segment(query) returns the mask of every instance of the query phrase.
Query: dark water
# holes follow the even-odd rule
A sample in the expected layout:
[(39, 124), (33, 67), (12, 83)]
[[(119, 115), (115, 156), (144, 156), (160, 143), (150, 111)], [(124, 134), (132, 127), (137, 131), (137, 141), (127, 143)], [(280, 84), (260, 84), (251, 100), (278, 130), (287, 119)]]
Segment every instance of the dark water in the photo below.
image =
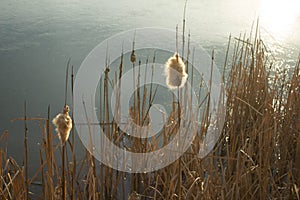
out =
[[(24, 0), (2, 0), (0, 4), (0, 89), (1, 93), (0, 104), (0, 133), (9, 130), (9, 144), (8, 153), (21, 163), (23, 156), (23, 147), (24, 121), (10, 121), (23, 116), (24, 110), (23, 106), (26, 99), (27, 103), (28, 117), (47, 117), (47, 106), (51, 104), (51, 118), (60, 111), (64, 102), (65, 67), (69, 57), (76, 72), (86, 55), (98, 44), (114, 34), (131, 29), (145, 27), (157, 27), (174, 29), (178, 23), (181, 27), (184, 4), (184, 0), (168, 0), (163, 2), (158, 0), (146, 1), (129, 0), (121, 1), (91, 0), (86, 1), (72, 0), (63, 1), (53, 0), (28, 1)], [(207, 0), (191, 1), (186, 6), (187, 30), (191, 32), (192, 38), (200, 43), (206, 50), (216, 49), (217, 64), (222, 64), (228, 36), (229, 34), (238, 37), (240, 33), (244, 34), (250, 31), (252, 23), (261, 15), (261, 35), (274, 55), (278, 57), (276, 64), (280, 67), (287, 65), (293, 66), (300, 48), (300, 16), (297, 1), (285, 1), (286, 8), (282, 6), (281, 14), (283, 22), (277, 20), (273, 25), (272, 18), (272, 12), (267, 12), (268, 7), (263, 4), (269, 1)], [(32, 160), (32, 172), (38, 165), (38, 144), (41, 140), (39, 123), (33, 120), (29, 125), (29, 150)], [(291, 13), (290, 8), (293, 8), (293, 16), (284, 13)], [(272, 10), (272, 2), (268, 8)]]

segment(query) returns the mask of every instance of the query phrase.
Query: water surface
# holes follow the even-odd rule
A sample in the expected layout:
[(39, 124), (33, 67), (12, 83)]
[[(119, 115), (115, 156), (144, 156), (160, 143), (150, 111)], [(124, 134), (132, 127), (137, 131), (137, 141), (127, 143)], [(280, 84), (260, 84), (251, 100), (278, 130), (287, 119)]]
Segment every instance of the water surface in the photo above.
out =
[[(60, 111), (64, 102), (64, 88), (65, 68), (68, 58), (71, 58), (71, 63), (76, 71), (87, 54), (98, 44), (114, 34), (131, 29), (145, 27), (157, 27), (174, 29), (178, 23), (181, 27), (184, 4), (184, 0), (167, 0), (162, 2), (158, 0), (146, 1), (129, 0), (121, 1), (91, 0), (84, 1), (74, 0), (61, 1), (55, 0), (48, 1), (44, 0), (37, 1), (19, 0), (5, 0), (0, 2), (0, 64), (1, 68), (0, 77), (0, 133), (9, 130), (9, 144), (8, 153), (20, 161), (22, 160), (24, 130), (22, 121), (11, 122), (12, 119), (23, 116), (23, 104), (26, 99), (28, 108), (28, 115), (32, 117), (47, 117), (47, 106), (51, 104), (51, 118)], [(278, 57), (277, 62), (279, 68), (288, 65), (292, 66), (297, 57), (300, 47), (300, 3), (296, 0), (277, 1), (263, 0), (248, 1), (228, 0), (189, 0), (186, 8), (187, 30), (191, 32), (192, 38), (200, 43), (209, 51), (216, 49), (217, 63), (222, 64), (228, 36), (230, 34), (236, 37), (240, 34), (249, 33), (253, 23), (260, 16), (260, 34), (273, 54)], [(38, 121), (29, 122), (29, 140), (30, 144), (29, 153), (37, 156), (40, 139), (40, 129)], [(36, 167), (39, 163), (32, 162), (31, 166)]]

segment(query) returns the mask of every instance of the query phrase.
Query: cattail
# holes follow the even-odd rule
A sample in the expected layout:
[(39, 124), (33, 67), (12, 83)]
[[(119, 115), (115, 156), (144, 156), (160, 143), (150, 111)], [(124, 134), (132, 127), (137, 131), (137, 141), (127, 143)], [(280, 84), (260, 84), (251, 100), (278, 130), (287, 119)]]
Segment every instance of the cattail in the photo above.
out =
[(167, 85), (170, 89), (174, 89), (182, 87), (186, 82), (188, 75), (185, 70), (185, 65), (184, 63), (178, 54), (176, 53), (175, 55), (169, 58), (165, 66), (165, 74), (167, 77), (166, 81)]
[(60, 112), (52, 121), (53, 123), (56, 127), (56, 129), (55, 129), (58, 134), (59, 138), (63, 145), (68, 139), (70, 131), (72, 128), (72, 120), (70, 116), (69, 117), (69, 112), (70, 110), (68, 105), (65, 105), (61, 114)]
[(135, 52), (133, 49), (131, 55), (130, 59), (132, 63), (135, 63), (136, 59)]

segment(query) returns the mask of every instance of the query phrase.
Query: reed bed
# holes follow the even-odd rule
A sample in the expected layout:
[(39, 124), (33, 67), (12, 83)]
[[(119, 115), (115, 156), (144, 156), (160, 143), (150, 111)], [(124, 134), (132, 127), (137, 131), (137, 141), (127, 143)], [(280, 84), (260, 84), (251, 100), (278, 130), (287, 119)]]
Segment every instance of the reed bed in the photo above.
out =
[[(71, 137), (65, 144), (66, 152), (61, 152), (60, 144), (56, 140), (50, 118), (50, 105), (47, 117), (39, 119), (29, 118), (26, 114), (26, 103), (24, 119), (25, 125), (24, 148), (27, 153), (28, 130), (26, 120), (38, 120), (43, 128), (40, 149), (40, 168), (33, 177), (28, 177), (28, 159), (31, 155), (25, 154), (25, 162), (21, 165), (16, 162), (6, 153), (8, 132), (4, 132), (0, 138), (1, 142), (0, 155), (0, 199), (125, 199), (238, 199), (300, 199), (300, 78), (299, 69), (300, 57), (294, 67), (288, 70), (278, 71), (273, 67), (272, 60), (263, 42), (256, 31), (254, 38), (249, 37), (229, 38), (224, 67), (223, 81), (225, 86), (225, 90), (221, 100), (226, 96), (225, 113), (225, 121), (221, 136), (211, 153), (202, 159), (198, 157), (202, 136), (206, 134), (210, 115), (208, 111), (209, 102), (205, 100), (201, 125), (191, 146), (176, 162), (162, 169), (149, 173), (131, 173), (119, 172), (99, 163), (87, 150), (82, 160), (76, 157), (74, 133), (74, 128), (71, 132)], [(157, 137), (142, 139), (130, 136), (120, 130), (109, 109), (109, 91), (122, 75), (124, 68), (123, 55), (118, 69), (113, 75), (108, 65), (104, 73), (104, 78), (100, 83), (100, 124), (108, 138), (121, 147), (136, 152), (147, 152), (155, 150), (168, 143), (179, 128), (179, 120), (182, 116), (182, 109), (174, 98), (172, 102), (172, 108), (164, 127)], [(134, 94), (133, 104), (130, 109), (130, 114), (135, 124), (144, 125), (149, 123), (149, 109), (157, 93), (155, 85), (139, 87)], [(137, 63), (134, 48), (130, 59), (135, 73), (140, 73), (141, 60)], [(118, 107), (122, 102), (118, 98), (114, 117), (118, 117)], [(38, 185), (40, 192), (31, 192), (32, 185)], [(72, 93), (75, 75), (72, 67), (71, 81)], [(59, 162), (62, 157), (66, 159), (65, 166), (61, 167)], [(153, 77), (154, 66), (148, 65), (148, 70)], [(192, 70), (191, 61), (185, 60), (189, 65), (189, 74)], [(186, 95), (183, 87), (182, 96)]]

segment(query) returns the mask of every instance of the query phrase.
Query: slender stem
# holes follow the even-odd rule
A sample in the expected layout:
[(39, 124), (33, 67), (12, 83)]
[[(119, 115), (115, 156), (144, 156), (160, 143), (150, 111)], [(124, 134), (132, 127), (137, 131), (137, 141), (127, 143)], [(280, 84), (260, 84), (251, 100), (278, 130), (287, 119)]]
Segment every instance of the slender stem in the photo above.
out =
[(66, 198), (66, 188), (65, 173), (65, 143), (63, 143), (62, 146), (62, 184), (61, 182), (62, 186), (62, 199), (65, 200)]
[(29, 190), (28, 173), (28, 147), (27, 143), (28, 135), (27, 118), (27, 111), (26, 100), (24, 103), (24, 124), (25, 132), (24, 139), (25, 155), (25, 191), (26, 189), (25, 195), (25, 199), (29, 199), (28, 194), (29, 196)]
[[(72, 153), (73, 167), (72, 174), (73, 172), (72, 179), (72, 183), (71, 187), (72, 193), (72, 199), (75, 200), (75, 186), (76, 178), (75, 180), (76, 170), (76, 162), (75, 149), (74, 132), (74, 121), (72, 121), (73, 125), (72, 126), (72, 132), (71, 130), (72, 138)], [(71, 83), (72, 101), (72, 119), (74, 119), (74, 68), (72, 65), (71, 79)]]
[(185, 20), (186, 10), (187, 0), (185, 2), (184, 8), (183, 21), (183, 28), (182, 43), (182, 57), (181, 55), (183, 62), (184, 60), (184, 53), (185, 39)]
[(68, 91), (68, 74), (69, 66), (71, 58), (70, 57), (67, 64), (66, 73), (66, 78), (65, 82), (66, 80), (65, 89), (65, 104), (64, 105), (68, 104), (67, 103), (67, 97), (68, 93), (67, 95)]
[[(181, 88), (177, 87), (178, 93), (178, 103), (177, 107), (178, 106), (177, 110), (178, 118), (178, 126), (179, 144), (178, 144), (180, 148), (180, 144), (181, 140), (180, 142), (181, 134), (180, 136), (181, 132), (180, 129), (181, 113), (180, 103), (181, 101), (180, 93), (180, 89)], [(178, 199), (181, 200), (182, 198), (181, 199), (182, 194), (181, 189), (182, 182), (181, 167), (181, 157), (179, 157), (178, 160), (178, 175), (179, 179), (177, 187), (178, 193)]]
[(178, 54), (178, 25), (176, 25), (176, 54)]

